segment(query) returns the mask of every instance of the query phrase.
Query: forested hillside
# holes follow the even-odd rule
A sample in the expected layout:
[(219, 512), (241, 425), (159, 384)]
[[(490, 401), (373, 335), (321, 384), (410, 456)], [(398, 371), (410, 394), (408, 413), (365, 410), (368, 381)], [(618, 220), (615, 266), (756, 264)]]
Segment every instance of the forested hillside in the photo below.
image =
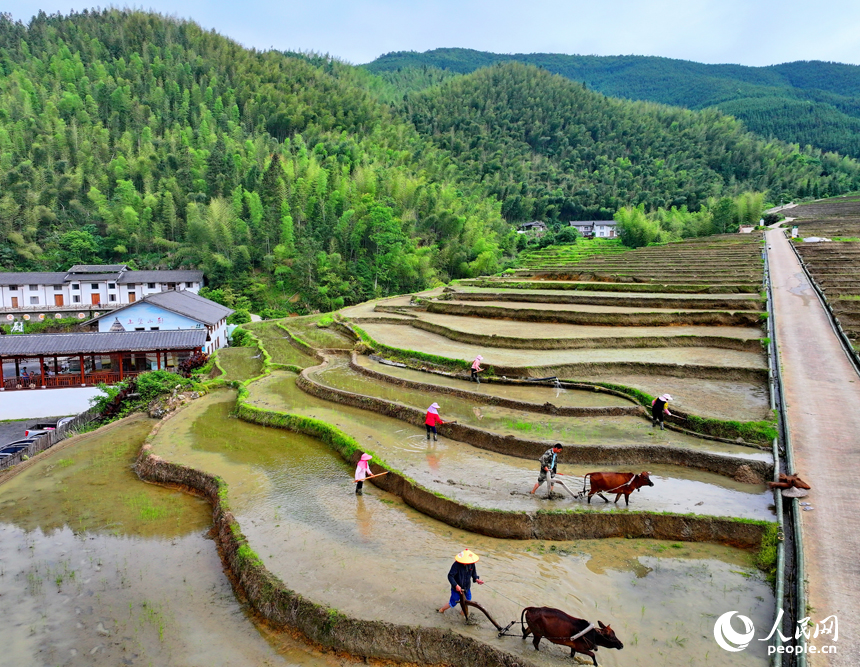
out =
[[(538, 217), (552, 221), (613, 215), (623, 206), (700, 208), (710, 198), (764, 190), (773, 201), (796, 196), (838, 194), (860, 187), (856, 161), (761, 141), (715, 110), (700, 113), (611, 99), (548, 72), (518, 64), (492, 67), (463, 77), (436, 71), (406, 71), (386, 80), (324, 56), (248, 50), (193, 23), (143, 12), (106, 10), (34, 18), (27, 26), (0, 15), (0, 266), (4, 270), (60, 270), (74, 263), (123, 262), (141, 268), (200, 267), (227, 306), (262, 308), (328, 309), (378, 296), (421, 289), (438, 281), (494, 272), (516, 253), (517, 236), (511, 224)], [(697, 234), (715, 226), (696, 223)]]
[(732, 196), (744, 190), (765, 191), (773, 201), (806, 195), (847, 191), (860, 187), (860, 165), (853, 160), (817, 151), (802, 152), (782, 142), (767, 143), (747, 131), (739, 122), (714, 110), (696, 112), (653, 104), (608, 98), (551, 73), (516, 62), (487, 67), (408, 96), (403, 107), (419, 132), (450, 153), (470, 178), (480, 182), (503, 202), (503, 215), (510, 220), (609, 217), (622, 206), (644, 204), (646, 208), (685, 206), (694, 211), (712, 197)]
[(0, 17), (0, 265), (3, 270), (57, 270), (78, 262), (131, 262), (140, 268), (194, 266), (203, 268), (210, 284), (227, 286), (249, 298), (257, 310), (299, 297), (298, 306), (330, 308), (379, 295), (422, 288), (434, 280), (496, 270), (509, 229), (500, 218), (498, 204), (449, 177), (447, 162), (403, 120), (357, 85), (368, 76), (330, 60), (250, 51), (194, 24), (145, 13), (110, 10), (62, 17), (39, 15), (28, 27)]
[(417, 90), (424, 80), (429, 83), (458, 74), (463, 74), (501, 62), (515, 61), (533, 65), (584, 84), (589, 88), (610, 96), (655, 102), (697, 110), (714, 106), (744, 121), (749, 129), (757, 134), (860, 158), (860, 66), (817, 61), (788, 63), (766, 67), (749, 67), (738, 65), (713, 65), (649, 56), (587, 56), (556, 54), (496, 54), (465, 49), (436, 49), (425, 53), (401, 52), (387, 54), (364, 66), (403, 91)]

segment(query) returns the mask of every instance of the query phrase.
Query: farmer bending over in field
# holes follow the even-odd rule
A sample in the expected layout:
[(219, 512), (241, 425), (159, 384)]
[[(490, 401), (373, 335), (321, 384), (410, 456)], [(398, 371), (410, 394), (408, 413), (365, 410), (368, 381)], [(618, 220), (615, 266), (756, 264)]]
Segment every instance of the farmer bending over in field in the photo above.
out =
[(656, 427), (659, 422), (660, 430), (664, 430), (664, 415), (672, 416), (668, 409), (668, 402), (672, 400), (672, 397), (668, 394), (664, 394), (653, 400), (652, 403), (652, 428)]
[(481, 355), (477, 355), (471, 367), (471, 380), (476, 382), (480, 385), (480, 380), (478, 374), (479, 373), (485, 370), (480, 366), (480, 362), (484, 359)]

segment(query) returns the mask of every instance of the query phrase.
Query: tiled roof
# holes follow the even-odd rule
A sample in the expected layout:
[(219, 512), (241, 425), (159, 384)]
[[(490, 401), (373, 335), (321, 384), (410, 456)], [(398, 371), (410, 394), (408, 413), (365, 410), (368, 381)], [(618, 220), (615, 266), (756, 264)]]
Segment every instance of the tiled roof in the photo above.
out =
[(126, 269), (126, 265), (73, 265), (68, 271), (68, 273), (114, 273), (114, 274)]
[(128, 271), (122, 274), (118, 280), (120, 284), (135, 283), (144, 283), (153, 282), (157, 283), (172, 282), (203, 282), (203, 272), (195, 270), (154, 270), (150, 271), (144, 270), (142, 271)]
[(82, 274), (75, 275), (69, 274), (67, 281), (70, 282), (74, 281), (75, 282), (87, 283), (97, 281), (105, 281), (118, 282), (118, 279), (121, 274), (115, 273), (100, 274), (90, 273)]
[(115, 317), (123, 310), (134, 307), (142, 303), (148, 303), (208, 325), (214, 325), (235, 311), (187, 290), (168, 290), (168, 291), (151, 294), (133, 303), (90, 320), (83, 324), (89, 324), (97, 321), (105, 317)]
[(137, 352), (161, 350), (188, 350), (201, 348), (205, 344), (207, 333), (204, 329), (186, 330), (146, 331), (124, 332), (4, 335), (0, 336), (0, 357), (24, 356), (90, 354), (103, 354), (119, 352)]
[(42, 285), (51, 285), (64, 284), (67, 272), (4, 272), (0, 274), (0, 285), (27, 285), (31, 284)]

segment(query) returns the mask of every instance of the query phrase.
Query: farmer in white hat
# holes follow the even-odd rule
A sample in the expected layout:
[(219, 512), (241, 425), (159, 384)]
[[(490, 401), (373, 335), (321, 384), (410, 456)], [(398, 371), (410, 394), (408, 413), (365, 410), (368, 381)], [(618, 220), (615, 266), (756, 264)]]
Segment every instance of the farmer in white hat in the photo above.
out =
[(451, 608), (455, 608), (460, 602), (460, 592), (464, 594), (467, 600), (471, 600), (471, 587), (472, 581), (480, 585), (485, 582), (479, 578), (474, 564), (479, 560), (479, 556), (467, 549), (465, 549), (455, 556), (455, 560), (450, 569), (447, 577), (451, 587), (451, 595), (448, 603), (438, 610), (440, 614)]
[(480, 366), (480, 362), (484, 359), (481, 355), (477, 355), (471, 367), (471, 380), (476, 382), (480, 384), (478, 373), (483, 372), (485, 369)]
[(659, 422), (660, 430), (664, 430), (664, 415), (672, 416), (668, 408), (668, 402), (672, 400), (672, 398), (669, 394), (665, 393), (652, 401), (652, 428), (656, 427)]
[(437, 441), (437, 425), (443, 424), (446, 422), (440, 418), (439, 411), (440, 405), (434, 401), (428, 409), (425, 417), (426, 437), (429, 442), (432, 432), (433, 441)]

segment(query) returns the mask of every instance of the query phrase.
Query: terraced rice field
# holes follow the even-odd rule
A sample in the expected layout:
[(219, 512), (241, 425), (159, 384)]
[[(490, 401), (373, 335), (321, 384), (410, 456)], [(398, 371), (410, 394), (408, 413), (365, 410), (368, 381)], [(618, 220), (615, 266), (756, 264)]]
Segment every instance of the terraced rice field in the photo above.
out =
[[(477, 610), (470, 625), (456, 612), (436, 613), (451, 593), (446, 577), (453, 555), (467, 546), (481, 555), (479, 570), (487, 585), (473, 587), (474, 597), (505, 625), (532, 604), (558, 607), (580, 618), (612, 624), (625, 649), (599, 652), (600, 664), (708, 665), (750, 666), (767, 664), (766, 645), (759, 641), (740, 653), (722, 653), (713, 641), (713, 621), (726, 610), (741, 609), (759, 628), (771, 627), (775, 610), (771, 587), (755, 560), (764, 536), (773, 533), (772, 497), (763, 482), (773, 475), (765, 356), (756, 272), (755, 242), (728, 238), (700, 246), (724, 267), (688, 291), (681, 279), (665, 288), (641, 272), (601, 274), (601, 285), (627, 288), (579, 291), (569, 274), (542, 273), (540, 285), (524, 276), (519, 287), (457, 285), (345, 308), (330, 327), (317, 327), (319, 316), (248, 324), (261, 346), (219, 352), (225, 376), (236, 381), (261, 376), (238, 391), (217, 390), (189, 404), (153, 431), (135, 469), (145, 479), (198, 490), (214, 504), (214, 535), (224, 562), (253, 609), (277, 627), (304, 632), (315, 644), (338, 648), (338, 657), (285, 654), (244, 635), (246, 620), (212, 643), (207, 652), (225, 650), (236, 664), (322, 664), (353, 657), (435, 664), (546, 666), (568, 663), (569, 649), (544, 642), (539, 653), (518, 636), (502, 637)], [(652, 483), (617, 503), (581, 497), (587, 474), (596, 472), (649, 472)], [(555, 442), (564, 443), (555, 490), (531, 494), (540, 455)], [(167, 531), (182, 558), (201, 565), (200, 516)], [(698, 279), (707, 272), (687, 272), (689, 243), (649, 250), (646, 262)], [(653, 428), (645, 408), (651, 396), (668, 391), (674, 394), (666, 431)], [(146, 638), (147, 658), (155, 659), (200, 643), (175, 631), (167, 648)], [(374, 477), (358, 496), (352, 479), (356, 458), (370, 452)], [(424, 429), (425, 410), (436, 401), (443, 417), (437, 440)], [(485, 382), (471, 383), (467, 368), (477, 353), (484, 356)], [(28, 538), (0, 523), (19, 552)], [(134, 614), (109, 631), (137, 633)], [(79, 480), (65, 499), (82, 499)], [(214, 619), (236, 611), (234, 599)], [(24, 568), (15, 583), (24, 596)], [(559, 381), (531, 381), (553, 374)], [(162, 551), (144, 551), (154, 561)]]
[(838, 198), (800, 205), (790, 210), (790, 214), (797, 219), (789, 224), (798, 225), (800, 237), (818, 236), (831, 239), (831, 242), (811, 243), (798, 242), (795, 246), (808, 270), (820, 287), (849, 338), (856, 339), (860, 336), (860, 201), (850, 197)]
[(600, 255), (612, 255), (625, 252), (630, 250), (622, 245), (619, 239), (579, 239), (576, 244), (564, 245), (555, 245), (545, 248), (524, 253), (520, 257), (520, 266), (526, 269), (534, 268), (539, 269), (544, 269), (556, 267), (565, 267), (589, 257)]
[(751, 286), (757, 292), (762, 280), (762, 271), (759, 234), (743, 235), (738, 234), (692, 239), (663, 246), (641, 248), (628, 252), (596, 255), (573, 258), (568, 263), (555, 263), (543, 266), (535, 265), (515, 273), (515, 276), (525, 277), (562, 278), (566, 275), (575, 276), (577, 280), (594, 281), (700, 285), (709, 285), (715, 288), (731, 288), (735, 291), (748, 291)]

